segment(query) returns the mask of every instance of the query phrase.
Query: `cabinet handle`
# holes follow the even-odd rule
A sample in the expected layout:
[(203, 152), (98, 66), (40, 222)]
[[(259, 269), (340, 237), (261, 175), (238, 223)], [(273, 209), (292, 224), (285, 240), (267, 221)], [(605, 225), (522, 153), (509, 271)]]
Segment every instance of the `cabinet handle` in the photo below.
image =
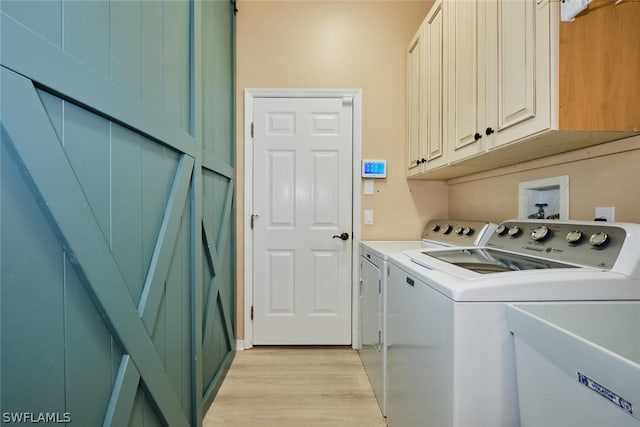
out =
[(485, 134), (488, 136), (494, 133), (494, 131), (491, 127), (487, 127), (485, 131)]
[(426, 159), (424, 158), (422, 158), (421, 161), (421, 163), (426, 163)]
[(477, 141), (481, 139), (482, 137), (483, 136), (479, 133), (475, 133), (474, 138), (475, 141)]

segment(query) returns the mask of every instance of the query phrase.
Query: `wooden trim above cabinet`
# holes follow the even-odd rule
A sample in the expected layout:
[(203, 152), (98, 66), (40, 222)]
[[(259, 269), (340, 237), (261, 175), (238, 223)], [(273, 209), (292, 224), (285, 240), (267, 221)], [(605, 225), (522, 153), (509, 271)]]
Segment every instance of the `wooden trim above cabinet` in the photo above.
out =
[(611, 0), (595, 0), (584, 13), (580, 14), (573, 22), (560, 22), (560, 92), (559, 125), (561, 130), (594, 130), (640, 131), (640, 109), (637, 104), (640, 99), (640, 49), (637, 44), (640, 39), (640, 2), (632, 1), (624, 1), (617, 5)]

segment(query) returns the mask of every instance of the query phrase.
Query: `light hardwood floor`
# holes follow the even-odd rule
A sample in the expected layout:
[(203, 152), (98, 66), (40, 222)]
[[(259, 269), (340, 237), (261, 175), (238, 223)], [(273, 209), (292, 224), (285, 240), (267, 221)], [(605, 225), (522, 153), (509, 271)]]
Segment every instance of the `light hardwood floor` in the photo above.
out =
[(235, 427), (276, 426), (281, 427), (338, 426), (386, 427), (386, 422), (380, 411), (358, 353), (349, 347), (325, 348), (255, 347), (249, 350), (237, 352), (228, 374), (203, 422), (204, 427), (230, 426)]

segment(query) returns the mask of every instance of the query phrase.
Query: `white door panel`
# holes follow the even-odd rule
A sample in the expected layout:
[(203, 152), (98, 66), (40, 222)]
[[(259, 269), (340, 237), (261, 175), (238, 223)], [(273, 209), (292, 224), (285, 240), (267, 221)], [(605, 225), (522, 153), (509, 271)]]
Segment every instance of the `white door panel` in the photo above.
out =
[(332, 237), (345, 232), (352, 234), (352, 105), (343, 105), (343, 98), (255, 98), (253, 115), (254, 135), (253, 211), (258, 215), (253, 228), (254, 344), (349, 344), (351, 340), (351, 242)]

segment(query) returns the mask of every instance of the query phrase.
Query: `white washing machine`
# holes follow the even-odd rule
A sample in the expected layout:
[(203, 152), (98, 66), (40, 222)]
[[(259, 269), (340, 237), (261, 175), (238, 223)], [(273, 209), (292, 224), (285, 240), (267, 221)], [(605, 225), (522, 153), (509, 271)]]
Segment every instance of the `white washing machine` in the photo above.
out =
[(389, 256), (387, 320), (388, 371), (387, 376), (387, 423), (393, 427), (451, 426), (462, 427), (511, 427), (520, 425), (517, 394), (513, 338), (507, 327), (505, 302), (560, 301), (619, 301), (640, 300), (640, 225), (616, 223), (523, 220), (501, 223), (484, 247), (452, 248), (426, 251), (416, 250)]
[(371, 383), (383, 415), (386, 415), (386, 400), (385, 396), (386, 384), (386, 313), (388, 258), (390, 254), (417, 249), (429, 249), (459, 246), (482, 246), (487, 240), (498, 225), (480, 221), (446, 220), (435, 219), (429, 222), (425, 227), (420, 241), (365, 241), (360, 243), (360, 319), (359, 323), (360, 355)]

